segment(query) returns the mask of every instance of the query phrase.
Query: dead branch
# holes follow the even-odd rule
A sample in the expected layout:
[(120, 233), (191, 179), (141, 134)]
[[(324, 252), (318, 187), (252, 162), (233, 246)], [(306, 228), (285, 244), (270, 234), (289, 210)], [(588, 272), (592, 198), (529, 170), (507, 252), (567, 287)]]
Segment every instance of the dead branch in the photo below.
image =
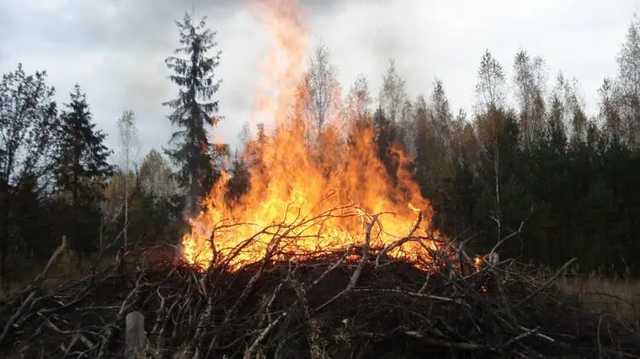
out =
[(375, 264), (376, 268), (378, 267), (380, 262), (380, 258), (386, 255), (390, 251), (401, 246), (408, 241), (411, 240), (414, 234), (419, 227), (420, 223), (422, 222), (423, 216), (422, 212), (419, 212), (415, 223), (408, 235), (396, 241), (392, 242), (388, 244), (378, 253), (376, 257)]
[(372, 217), (372, 220), (368, 223), (365, 236), (365, 240), (362, 249), (362, 254), (361, 259), (356, 269), (350, 278), (348, 285), (342, 291), (338, 293), (326, 302), (321, 305), (313, 310), (316, 312), (321, 310), (329, 305), (348, 292), (354, 288), (362, 272), (363, 268), (366, 263), (368, 259), (369, 251), (369, 246), (371, 233), (373, 226), (377, 223), (378, 217), (381, 214), (377, 214)]
[[(134, 266), (121, 276), (115, 263), (102, 270), (95, 269), (82, 278), (46, 290), (42, 284), (65, 246), (60, 246), (31, 285), (0, 304), (0, 357), (39, 357), (43, 356), (97, 358), (122, 357), (125, 343), (124, 316), (133, 310), (143, 314), (148, 325), (146, 354), (155, 358), (184, 357), (300, 357), (325, 358), (339, 353), (346, 357), (379, 356), (398, 357), (398, 348), (441, 356), (467, 356), (542, 357), (553, 355), (601, 356), (605, 358), (630, 357), (640, 351), (639, 338), (633, 326), (610, 316), (594, 316), (565, 303), (551, 284), (576, 260), (569, 261), (550, 277), (540, 277), (539, 272), (512, 259), (493, 262), (477, 269), (461, 242), (416, 235), (422, 220), (420, 215), (408, 234), (389, 244), (378, 247), (376, 235), (387, 234), (378, 220), (381, 214), (370, 216), (353, 207), (343, 207), (312, 216), (293, 211), (282, 216), (282, 222), (259, 228), (233, 248), (216, 248), (215, 259), (206, 271), (174, 260)], [(337, 218), (364, 218), (363, 243), (335, 250), (320, 248), (305, 250), (295, 242), (327, 236), (327, 222)], [(249, 263), (238, 263), (244, 250), (261, 240), (262, 257)], [(130, 247), (124, 255), (128, 262), (144, 257), (144, 249)], [(404, 249), (409, 241), (422, 251), (415, 257)], [(237, 224), (227, 221), (219, 224), (215, 230), (224, 231)], [(546, 312), (531, 316), (534, 307), (544, 307)], [(535, 299), (535, 305), (522, 305)]]

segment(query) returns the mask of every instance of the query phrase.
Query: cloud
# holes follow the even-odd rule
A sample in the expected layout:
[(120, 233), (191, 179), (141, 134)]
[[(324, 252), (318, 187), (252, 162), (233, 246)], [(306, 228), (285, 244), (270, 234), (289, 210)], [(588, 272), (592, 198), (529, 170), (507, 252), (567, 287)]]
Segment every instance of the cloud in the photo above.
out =
[[(437, 1), (415, 0), (391, 1), (373, 0), (337, 1), (310, 0), (303, 2), (311, 36), (311, 46), (327, 45), (343, 86), (347, 90), (359, 74), (366, 75), (375, 97), (388, 59), (395, 59), (400, 73), (405, 77), (410, 96), (428, 93), (436, 76), (443, 80), (452, 104), (469, 110), (475, 101), (474, 86), (479, 60), (484, 49), (489, 48), (509, 72), (515, 52), (524, 48), (546, 60), (551, 79), (558, 70), (580, 79), (590, 112), (595, 112), (597, 103), (596, 91), (605, 76), (616, 75), (615, 58), (637, 4), (636, 0), (622, 0), (613, 5), (601, 1), (549, 0), (527, 1), (492, 0), (480, 2), (473, 0)], [(223, 52), (219, 74), (223, 81), (219, 96), (224, 122), (216, 131), (215, 139), (233, 142), (244, 122), (248, 120), (253, 106), (258, 60), (268, 45), (264, 30), (253, 17), (244, 1), (226, 0), (181, 2), (170, 0), (110, 0), (99, 2), (75, 0), (5, 0), (0, 3), (0, 72), (12, 71), (20, 61), (27, 70), (47, 69), (51, 82), (58, 90), (58, 101), (66, 101), (71, 88), (76, 81), (86, 90), (96, 120), (101, 128), (109, 133), (109, 145), (116, 146), (116, 119), (123, 110), (130, 109), (136, 111), (143, 150), (165, 146), (172, 130), (166, 117), (169, 110), (160, 104), (174, 96), (175, 89), (169, 82), (164, 60), (177, 45), (177, 31), (173, 21), (194, 6), (197, 16), (207, 16), (209, 25), (218, 32), (218, 41)]]

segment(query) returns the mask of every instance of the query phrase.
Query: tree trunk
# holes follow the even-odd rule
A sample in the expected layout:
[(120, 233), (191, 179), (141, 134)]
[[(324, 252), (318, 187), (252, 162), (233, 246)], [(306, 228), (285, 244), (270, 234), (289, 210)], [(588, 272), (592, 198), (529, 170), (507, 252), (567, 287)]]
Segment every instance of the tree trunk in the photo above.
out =
[(2, 203), (2, 241), (0, 251), (0, 276), (1, 286), (5, 293), (9, 291), (9, 285), (7, 273), (6, 263), (8, 255), (9, 243), (9, 221), (10, 211), (9, 207), (10, 203), (9, 198), (8, 184), (6, 181), (2, 181), (0, 192), (0, 203)]
[(496, 217), (495, 221), (497, 226), (497, 236), (496, 243), (502, 239), (502, 223), (500, 191), (500, 151), (498, 131), (496, 123), (495, 151), (494, 166), (495, 186), (496, 208)]
[(127, 147), (126, 151), (124, 184), (124, 227), (123, 231), (124, 245), (124, 250), (126, 250), (128, 243), (128, 185), (129, 163), (129, 151)]

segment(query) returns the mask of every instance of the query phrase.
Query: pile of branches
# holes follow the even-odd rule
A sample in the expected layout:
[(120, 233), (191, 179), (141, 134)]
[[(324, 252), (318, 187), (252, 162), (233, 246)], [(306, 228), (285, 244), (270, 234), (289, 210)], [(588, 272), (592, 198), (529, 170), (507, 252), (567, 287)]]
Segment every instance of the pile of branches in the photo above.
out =
[[(304, 260), (287, 260), (281, 240), (290, 240), (296, 226), (308, 224), (308, 219), (282, 225), (276, 230), (271, 230), (273, 243), (261, 261), (238, 268), (229, 267), (230, 257), (203, 270), (178, 261), (171, 254), (149, 262), (149, 251), (122, 253), (113, 264), (53, 288), (47, 284), (47, 273), (64, 246), (57, 250), (44, 270), (32, 283), (0, 303), (0, 356), (11, 358), (63, 357), (90, 358), (123, 357), (128, 349), (128, 357), (171, 358), (382, 358), (439, 356), (455, 358), (508, 357), (512, 358), (567, 357), (637, 358), (640, 351), (640, 338), (633, 327), (610, 316), (593, 314), (582, 309), (555, 288), (554, 281), (573, 261), (569, 262), (557, 272), (546, 274), (512, 260), (498, 261), (493, 250), (483, 261), (468, 257), (459, 244), (443, 242), (428, 251), (430, 258), (420, 265), (391, 258), (388, 254), (393, 246), (374, 247), (369, 238), (376, 216), (368, 224), (363, 243), (340, 251), (317, 254)], [(126, 342), (128, 313), (139, 312), (144, 318), (144, 337), (133, 353)], [(433, 240), (409, 235), (395, 243)], [(123, 258), (146, 258), (137, 262), (123, 266)]]

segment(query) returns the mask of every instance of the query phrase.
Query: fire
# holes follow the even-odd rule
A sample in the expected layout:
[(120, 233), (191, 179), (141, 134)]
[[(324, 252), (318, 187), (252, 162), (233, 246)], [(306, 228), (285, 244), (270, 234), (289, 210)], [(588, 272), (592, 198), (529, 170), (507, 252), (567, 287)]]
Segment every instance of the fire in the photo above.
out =
[(256, 12), (269, 31), (275, 46), (260, 67), (264, 77), (258, 88), (256, 115), (274, 125), (268, 135), (260, 136), (248, 144), (243, 157), (249, 163), (250, 189), (235, 200), (230, 198), (228, 183), (230, 177), (225, 173), (203, 201), (203, 211), (190, 220), (191, 229), (182, 239), (184, 260), (199, 267), (224, 264), (233, 269), (264, 260), (303, 260), (364, 245), (392, 257), (418, 263), (435, 247), (436, 232), (430, 228), (431, 212), (430, 204), (422, 195), (407, 169), (408, 160), (402, 151), (394, 150), (392, 154), (398, 164), (395, 173), (390, 174), (378, 157), (374, 130), (370, 124), (339, 118), (331, 119), (319, 133), (312, 131), (303, 111), (306, 99), (299, 90), (304, 73), (307, 39), (301, 14), (293, 0), (255, 3)]

